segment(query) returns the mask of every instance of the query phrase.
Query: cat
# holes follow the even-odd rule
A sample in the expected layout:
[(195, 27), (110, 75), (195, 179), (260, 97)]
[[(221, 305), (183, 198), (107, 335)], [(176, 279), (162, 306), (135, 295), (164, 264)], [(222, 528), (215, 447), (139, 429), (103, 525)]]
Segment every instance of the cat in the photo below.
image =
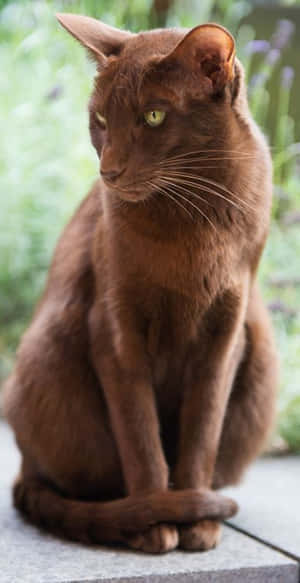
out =
[(277, 358), (271, 325), (256, 282), (256, 271), (268, 232), (272, 192), (271, 161), (267, 142), (249, 114), (242, 66), (235, 54), (235, 41), (229, 32), (218, 24), (203, 24), (191, 29), (159, 29), (135, 34), (117, 29), (91, 18), (72, 14), (57, 14), (58, 21), (86, 48), (97, 64), (97, 74), (89, 106), (91, 140), (100, 159), (100, 176), (63, 232), (54, 255), (44, 293), (18, 351), (15, 368), (6, 384), (3, 403), (22, 455), (21, 470), (13, 489), (15, 506), (34, 523), (75, 540), (100, 543), (121, 542), (145, 552), (165, 552), (173, 549), (208, 550), (220, 541), (221, 520), (236, 513), (236, 503), (215, 490), (236, 483), (263, 446), (273, 423), (277, 380)]

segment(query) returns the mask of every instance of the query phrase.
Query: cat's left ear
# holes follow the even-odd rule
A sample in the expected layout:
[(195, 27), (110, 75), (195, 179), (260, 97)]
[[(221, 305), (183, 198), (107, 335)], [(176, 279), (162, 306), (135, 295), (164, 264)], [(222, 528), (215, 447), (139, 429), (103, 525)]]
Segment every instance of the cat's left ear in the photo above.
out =
[(114, 55), (118, 55), (126, 41), (134, 36), (133, 33), (115, 28), (95, 19), (86, 16), (69, 13), (57, 13), (56, 16), (61, 25), (85, 47), (91, 55), (101, 66), (105, 65), (109, 56)]
[(227, 83), (233, 79), (234, 75), (235, 47), (235, 42), (232, 36), (226, 29), (219, 25), (215, 24), (205, 24), (196, 27), (189, 31), (170, 54), (161, 61), (160, 66), (166, 65), (169, 67), (180, 65), (193, 74), (200, 75), (208, 81), (212, 93), (222, 90)]

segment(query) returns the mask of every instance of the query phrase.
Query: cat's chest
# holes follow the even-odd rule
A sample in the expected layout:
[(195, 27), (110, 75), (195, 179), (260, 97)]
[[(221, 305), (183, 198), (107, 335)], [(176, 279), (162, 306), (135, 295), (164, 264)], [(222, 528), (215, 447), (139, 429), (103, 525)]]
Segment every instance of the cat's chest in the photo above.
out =
[(199, 303), (198, 299), (185, 296), (173, 290), (160, 289), (157, 293), (156, 299), (153, 303), (147, 319), (147, 349), (150, 359), (154, 384), (157, 389), (167, 382), (174, 386), (182, 377), (186, 361), (192, 346), (196, 344), (200, 336), (207, 301)]
[(145, 312), (147, 323), (147, 347), (151, 362), (152, 373), (156, 387), (160, 387), (166, 383), (170, 383), (174, 386), (177, 382), (181, 383), (186, 364), (194, 347), (201, 344), (201, 339), (205, 333), (206, 320), (211, 318), (212, 307), (214, 303), (232, 283), (233, 274), (226, 258), (220, 253), (211, 258), (204, 259), (203, 256), (193, 258), (188, 269), (186, 263), (181, 265), (179, 260), (173, 267), (173, 271), (167, 271), (161, 275), (156, 274), (162, 278), (158, 283), (154, 280), (145, 291)]
[(184, 306), (188, 312), (191, 304), (197, 304), (204, 308), (218, 294), (220, 289), (228, 285), (228, 281), (238, 265), (241, 252), (239, 247), (229, 233), (217, 234), (200, 230), (198, 233), (189, 235), (168, 242), (154, 241), (149, 245), (141, 239), (132, 250), (131, 259), (132, 277), (147, 282), (147, 289), (159, 288), (165, 296), (163, 300), (167, 306), (171, 316), (177, 321), (177, 307)]
[(129, 297), (135, 297), (135, 305), (145, 325), (146, 341), (154, 382), (157, 387), (166, 381), (179, 380), (182, 376), (191, 347), (200, 342), (205, 318), (214, 302), (230, 284), (238, 261), (236, 246), (221, 238), (220, 233), (217, 238), (210, 232), (201, 232), (164, 242), (152, 240), (150, 245), (143, 237), (136, 240), (136, 245), (131, 249), (130, 262), (123, 257), (120, 268), (126, 271), (126, 281), (131, 283)]

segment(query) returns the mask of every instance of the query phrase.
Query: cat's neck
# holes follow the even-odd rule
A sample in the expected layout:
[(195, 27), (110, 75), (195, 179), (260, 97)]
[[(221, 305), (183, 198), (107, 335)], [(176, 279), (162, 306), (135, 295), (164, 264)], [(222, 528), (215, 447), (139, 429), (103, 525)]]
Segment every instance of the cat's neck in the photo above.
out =
[(127, 233), (134, 232), (137, 236), (140, 235), (146, 241), (174, 242), (194, 236), (201, 226), (203, 222), (200, 214), (195, 208), (191, 207), (193, 213), (189, 209), (188, 204), (184, 205), (179, 205), (170, 197), (164, 196), (159, 192), (154, 192), (147, 200), (135, 203), (135, 202), (120, 201), (118, 195), (105, 191), (105, 221), (112, 235), (118, 239), (121, 232)]

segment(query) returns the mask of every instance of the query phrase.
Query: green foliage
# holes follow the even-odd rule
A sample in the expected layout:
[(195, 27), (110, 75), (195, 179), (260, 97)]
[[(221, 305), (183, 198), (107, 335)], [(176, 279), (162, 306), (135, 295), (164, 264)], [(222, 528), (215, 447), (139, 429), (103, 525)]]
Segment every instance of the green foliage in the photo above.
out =
[[(19, 338), (30, 318), (33, 307), (42, 290), (55, 243), (64, 225), (98, 173), (98, 162), (89, 141), (86, 105), (91, 87), (94, 67), (87, 59), (82, 48), (59, 27), (54, 17), (55, 11), (70, 11), (86, 13), (102, 19), (110, 24), (135, 30), (148, 27), (155, 19), (151, 0), (78, 0), (5, 2), (0, 0), (0, 69), (0, 94), (2, 117), (2, 128), (0, 161), (1, 199), (0, 231), (0, 377), (4, 378), (10, 369)], [(271, 306), (282, 363), (281, 388), (279, 399), (279, 431), (291, 448), (300, 450), (300, 409), (298, 384), (300, 355), (300, 296), (299, 273), (300, 238), (296, 212), (300, 205), (298, 156), (300, 149), (294, 138), (294, 120), (288, 114), (292, 72), (286, 70), (277, 88), (280, 97), (272, 141), (275, 180), (274, 215), (270, 236), (260, 269), (260, 277), (266, 302)], [(250, 48), (256, 33), (248, 25), (239, 23), (253, 7), (252, 2), (225, 0), (188, 0), (184, 3), (176, 0), (172, 11), (164, 17), (168, 25), (192, 26), (206, 20), (216, 20), (226, 25), (237, 35), (239, 54), (244, 62), (249, 83), (250, 105), (257, 120), (265, 129), (270, 97), (270, 82), (281, 67), (282, 48), (276, 58), (273, 47), (261, 52)]]
[(292, 450), (300, 452), (300, 396), (295, 396), (295, 397), (290, 399), (290, 400), (282, 412), (281, 419), (279, 427), (281, 434)]
[(28, 321), (34, 303), (41, 291), (55, 242), (65, 222), (97, 172), (96, 156), (89, 142), (87, 113), (85, 109), (91, 84), (93, 69), (80, 47), (59, 30), (51, 8), (45, 3), (20, 4), (9, 4), (1, 13), (0, 28), (1, 47), (0, 60), (1, 70), (9, 73), (0, 77), (1, 108), (3, 115), (0, 165), (1, 187), (0, 240), (1, 251), (0, 262), (0, 282), (1, 298), (0, 321), (0, 375), (4, 377), (10, 366), (10, 360), (21, 332)]

